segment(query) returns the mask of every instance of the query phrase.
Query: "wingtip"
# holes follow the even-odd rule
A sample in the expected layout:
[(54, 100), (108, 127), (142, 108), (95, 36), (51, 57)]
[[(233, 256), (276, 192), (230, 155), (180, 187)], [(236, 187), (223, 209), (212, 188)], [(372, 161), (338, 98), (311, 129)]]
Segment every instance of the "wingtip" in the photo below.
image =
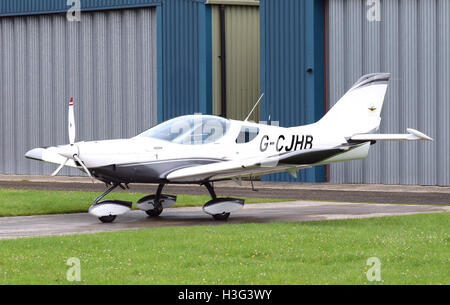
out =
[(411, 128), (407, 128), (407, 131), (411, 134), (422, 140), (433, 141), (434, 141), (434, 139), (428, 136), (421, 132)]

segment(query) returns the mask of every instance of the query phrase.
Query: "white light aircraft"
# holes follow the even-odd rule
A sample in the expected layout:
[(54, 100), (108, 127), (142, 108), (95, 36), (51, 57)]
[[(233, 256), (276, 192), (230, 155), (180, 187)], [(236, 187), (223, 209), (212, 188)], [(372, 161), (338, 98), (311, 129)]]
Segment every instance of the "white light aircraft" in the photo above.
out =
[(206, 185), (212, 199), (203, 206), (203, 211), (218, 220), (225, 220), (233, 212), (243, 207), (244, 200), (233, 198), (217, 198), (211, 182), (223, 180), (233, 180), (239, 183), (241, 178), (277, 172), (287, 172), (295, 177), (299, 169), (336, 162), (363, 159), (368, 155), (370, 146), (378, 141), (397, 140), (433, 140), (415, 129), (407, 129), (407, 134), (377, 134), (381, 120), (380, 115), (390, 75), (385, 73), (376, 73), (363, 76), (354, 85), (318, 122), (309, 125), (287, 128), (254, 123), (247, 121), (237, 121), (209, 115), (190, 115), (178, 117), (162, 123), (130, 139), (124, 139), (84, 142), (75, 142), (75, 130), (73, 100), (69, 102), (69, 136), (70, 144), (53, 147), (32, 149), (25, 154), (27, 158), (59, 164), (52, 176), (56, 175), (65, 165), (83, 170), (92, 179), (97, 179), (105, 183), (109, 188), (95, 200), (89, 211), (103, 222), (111, 222), (118, 216), (131, 210), (132, 203), (127, 201), (111, 200), (100, 200), (118, 186), (124, 188), (130, 183), (155, 183), (159, 184), (156, 194), (143, 197), (135, 205), (152, 217), (160, 215), (163, 209), (175, 204), (177, 196), (162, 194), (162, 190), (165, 185), (175, 183)]

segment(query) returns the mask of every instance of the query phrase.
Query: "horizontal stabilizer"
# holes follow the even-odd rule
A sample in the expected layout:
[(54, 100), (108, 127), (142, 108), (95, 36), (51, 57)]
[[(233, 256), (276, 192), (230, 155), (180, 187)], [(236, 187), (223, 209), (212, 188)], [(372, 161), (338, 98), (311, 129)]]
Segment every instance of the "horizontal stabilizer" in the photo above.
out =
[(433, 141), (432, 138), (414, 129), (407, 128), (408, 134), (360, 134), (352, 136), (349, 140), (356, 141), (389, 141), (393, 140), (394, 141), (407, 141), (424, 140)]

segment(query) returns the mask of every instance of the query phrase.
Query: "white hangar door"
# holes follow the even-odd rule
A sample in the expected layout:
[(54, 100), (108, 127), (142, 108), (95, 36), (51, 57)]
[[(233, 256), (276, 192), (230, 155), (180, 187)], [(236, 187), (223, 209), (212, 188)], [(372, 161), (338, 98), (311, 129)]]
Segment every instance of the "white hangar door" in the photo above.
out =
[[(64, 14), (57, 14), (0, 18), (0, 173), (9, 174), (50, 174), (54, 166), (24, 158), (24, 153), (31, 148), (68, 143), (67, 118), (67, 109), (69, 98), (74, 96), (75, 108), (77, 141), (131, 137), (156, 124), (157, 118), (156, 11), (152, 8), (145, 8), (81, 13), (81, 22), (69, 22)], [(77, 169), (65, 169), (62, 174), (82, 174)]]

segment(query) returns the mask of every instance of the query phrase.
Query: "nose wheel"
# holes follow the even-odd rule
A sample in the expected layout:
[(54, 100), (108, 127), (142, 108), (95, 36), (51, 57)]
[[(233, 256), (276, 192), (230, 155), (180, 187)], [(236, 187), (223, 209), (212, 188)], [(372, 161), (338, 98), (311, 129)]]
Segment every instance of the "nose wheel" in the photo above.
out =
[(132, 202), (119, 200), (109, 200), (101, 201), (103, 198), (117, 187), (119, 186), (124, 189), (126, 188), (119, 183), (115, 183), (109, 188), (101, 195), (94, 200), (94, 204), (89, 208), (89, 213), (97, 217), (103, 223), (110, 223), (114, 221), (117, 215), (121, 215), (126, 213), (131, 210)]

